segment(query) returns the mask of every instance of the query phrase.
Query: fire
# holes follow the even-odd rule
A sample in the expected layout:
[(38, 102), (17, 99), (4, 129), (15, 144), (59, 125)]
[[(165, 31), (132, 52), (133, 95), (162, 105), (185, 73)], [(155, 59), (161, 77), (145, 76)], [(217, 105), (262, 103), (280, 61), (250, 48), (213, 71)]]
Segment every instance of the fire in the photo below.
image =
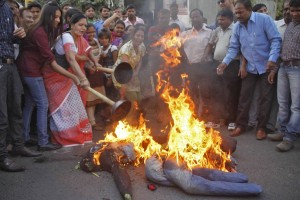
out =
[(181, 55), (180, 54), (179, 49), (181, 46), (181, 40), (177, 35), (179, 30), (173, 29), (172, 30), (168, 32), (158, 41), (151, 46), (161, 46), (161, 49), (162, 53), (160, 54), (164, 59), (166, 63), (165, 64), (170, 67), (176, 67), (179, 63), (180, 65), (180, 59)]
[[(120, 121), (115, 129), (114, 133), (111, 133), (107, 134), (104, 140), (100, 140), (98, 143), (105, 143), (103, 144), (115, 142), (128, 143), (132, 143), (137, 157), (134, 164), (137, 166), (138, 165), (142, 162), (145, 161), (153, 155), (155, 154), (160, 155), (161, 149), (161, 145), (154, 141), (151, 135), (150, 134), (150, 129), (146, 128), (146, 124), (142, 116), (140, 116), (139, 126), (135, 127), (130, 125), (125, 121)], [(98, 158), (99, 155), (100, 154), (96, 155), (96, 160), (100, 160)]]
[(177, 98), (173, 98), (168, 92), (171, 90), (165, 90), (162, 96), (167, 103), (172, 116), (173, 121), (173, 125), (169, 133), (169, 138), (168, 143), (166, 148), (166, 152), (168, 156), (176, 157), (178, 161), (179, 159), (184, 160), (190, 170), (195, 167), (201, 167), (217, 169), (224, 171), (228, 171), (226, 168), (226, 163), (230, 160), (230, 156), (221, 150), (220, 146), (222, 141), (218, 131), (211, 129), (208, 132), (206, 129), (203, 121), (199, 121), (193, 114), (193, 103), (190, 98), (187, 94), (184, 88)]
[(113, 133), (108, 133), (103, 141), (98, 142), (128, 142), (133, 144), (137, 155), (135, 165), (139, 165), (143, 161), (155, 154), (162, 157), (175, 157), (178, 161), (182, 159), (190, 170), (195, 167), (199, 167), (217, 169), (224, 171), (228, 171), (225, 164), (230, 161), (230, 154), (223, 152), (220, 146), (222, 141), (218, 131), (211, 129), (207, 131), (204, 122), (195, 117), (193, 112), (194, 108), (194, 104), (189, 95), (185, 82), (187, 75), (182, 74), (183, 84), (183, 89), (175, 88), (169, 84), (168, 76), (170, 68), (177, 67), (180, 62), (180, 54), (178, 49), (181, 45), (180, 38), (176, 35), (176, 31), (170, 31), (159, 41), (155, 45), (163, 44), (163, 50), (161, 55), (166, 61), (164, 69), (157, 73), (158, 79), (158, 85), (156, 89), (160, 93), (161, 97), (167, 104), (172, 117), (171, 127), (168, 132), (169, 138), (167, 144), (161, 145), (154, 141), (151, 135), (151, 131), (147, 128), (145, 122), (141, 115), (139, 125), (135, 128), (124, 121), (120, 121)]

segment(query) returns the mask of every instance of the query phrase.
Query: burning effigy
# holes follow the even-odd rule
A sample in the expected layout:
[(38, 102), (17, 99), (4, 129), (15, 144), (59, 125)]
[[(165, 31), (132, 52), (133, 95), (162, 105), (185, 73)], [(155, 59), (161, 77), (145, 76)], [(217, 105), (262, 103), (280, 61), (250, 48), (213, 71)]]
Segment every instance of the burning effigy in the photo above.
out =
[(176, 68), (180, 62), (180, 54), (179, 50), (181, 43), (181, 38), (178, 37), (174, 29), (163, 36), (155, 45), (161, 45), (161, 55), (167, 63), (157, 73), (157, 82), (156, 91), (167, 107), (170, 117), (167, 127), (160, 130), (161, 134), (167, 135), (167, 139), (164, 143), (160, 143), (154, 140), (145, 118), (141, 113), (138, 123), (133, 125), (124, 120), (119, 122), (113, 131), (106, 133), (105, 138), (97, 143), (86, 155), (80, 162), (81, 169), (88, 172), (104, 170), (112, 173), (115, 181), (122, 196), (126, 199), (131, 199), (132, 195), (130, 180), (129, 176), (126, 170), (126, 166), (130, 164), (136, 166), (141, 164), (145, 164), (146, 175), (147, 179), (157, 184), (168, 186), (176, 186), (180, 188), (185, 192), (189, 194), (206, 195), (240, 196), (257, 195), (262, 192), (262, 188), (258, 184), (248, 183), (248, 177), (241, 173), (237, 173), (235, 169), (236, 163), (231, 155), (234, 151), (236, 146), (236, 141), (228, 140), (221, 136), (219, 132), (211, 128), (207, 128), (204, 122), (200, 120), (194, 114), (194, 103), (190, 97), (187, 87), (188, 81), (187, 75), (181, 73), (182, 81), (179, 87), (173, 86), (169, 78), (173, 68), (176, 70)]

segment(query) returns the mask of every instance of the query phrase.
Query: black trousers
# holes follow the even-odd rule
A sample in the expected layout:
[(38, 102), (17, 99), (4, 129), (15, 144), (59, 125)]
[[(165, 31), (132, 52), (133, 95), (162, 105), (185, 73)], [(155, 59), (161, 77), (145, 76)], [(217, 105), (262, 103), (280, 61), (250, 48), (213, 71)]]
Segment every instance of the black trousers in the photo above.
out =
[(21, 105), (21, 97), (23, 93), (23, 89), (21, 81), (15, 64), (5, 64), (0, 61), (0, 161), (2, 161), (7, 157), (6, 144), (6, 138), (9, 133), (12, 140), (12, 142), (16, 150), (23, 148), (24, 146), (22, 133), (23, 129), (23, 125)]
[(192, 64), (186, 67), (186, 71), (188, 75), (189, 85), (189, 86), (191, 97), (195, 105), (195, 114), (199, 116), (203, 116), (204, 110), (210, 103), (209, 101), (212, 95), (212, 83), (216, 74), (214, 67), (212, 62), (208, 62), (206, 63), (198, 63)]
[(242, 79), (242, 86), (239, 100), (238, 111), (238, 115), (236, 120), (237, 126), (242, 127), (240, 128), (245, 129), (248, 123), (248, 115), (255, 87), (255, 85), (257, 82), (261, 90), (261, 93), (259, 99), (258, 106), (259, 104), (258, 117), (258, 122), (257, 129), (265, 129), (268, 121), (270, 110), (272, 103), (272, 98), (274, 87), (274, 85), (270, 84), (268, 81), (268, 73), (260, 74), (262, 75), (248, 73), (246, 78)]
[(221, 88), (223, 89), (223, 97), (219, 97), (220, 100), (223, 101), (223, 111), (222, 109), (223, 114), (222, 117), (228, 122), (234, 122), (236, 119), (238, 110), (238, 106), (242, 80), (241, 79), (238, 75), (239, 70), (240, 66), (240, 61), (238, 60), (233, 60), (225, 69), (223, 75), (221, 76), (222, 80), (221, 84), (222, 84)]

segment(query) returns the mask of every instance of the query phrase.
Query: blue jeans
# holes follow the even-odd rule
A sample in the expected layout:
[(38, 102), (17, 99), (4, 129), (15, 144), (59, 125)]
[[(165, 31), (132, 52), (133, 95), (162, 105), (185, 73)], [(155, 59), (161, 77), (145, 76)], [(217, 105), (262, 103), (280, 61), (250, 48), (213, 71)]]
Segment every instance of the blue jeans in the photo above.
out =
[(42, 77), (24, 77), (24, 82), (25, 98), (23, 112), (23, 117), (24, 129), (23, 133), (24, 137), (24, 140), (27, 141), (30, 139), (29, 132), (30, 134), (30, 124), (31, 120), (32, 112), (35, 106), (36, 106), (37, 110), (37, 125), (38, 141), (38, 145), (43, 146), (41, 145), (46, 145), (48, 142), (47, 123), (48, 101), (44, 84), (44, 81)]
[(297, 135), (300, 131), (300, 66), (288, 66), (282, 65), (279, 70), (278, 75), (278, 80), (277, 93), (279, 106), (278, 121), (280, 126), (280, 130), (284, 135), (284, 140), (295, 141), (297, 137)]

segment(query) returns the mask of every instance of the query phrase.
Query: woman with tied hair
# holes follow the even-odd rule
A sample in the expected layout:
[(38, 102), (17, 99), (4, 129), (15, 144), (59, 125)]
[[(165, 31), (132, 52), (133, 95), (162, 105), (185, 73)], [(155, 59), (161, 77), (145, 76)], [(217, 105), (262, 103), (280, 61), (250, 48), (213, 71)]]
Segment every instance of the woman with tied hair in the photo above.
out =
[(92, 49), (82, 35), (86, 32), (87, 21), (85, 16), (81, 13), (75, 13), (70, 20), (70, 31), (63, 33), (61, 37), (57, 41), (54, 48), (57, 57), (65, 55), (68, 71), (74, 73), (79, 79), (81, 88), (78, 88), (72, 81), (48, 68), (44, 72), (44, 78), (48, 97), (50, 104), (49, 103), (50, 117), (50, 128), (53, 134), (54, 140), (59, 143), (64, 145), (81, 144), (92, 139), (92, 129), (87, 116), (85, 108), (85, 104), (87, 96), (87, 92), (82, 89), (91, 86), (84, 73), (84, 67), (85, 61), (77, 59), (80, 57), (88, 57), (93, 63), (95, 67), (100, 67), (92, 53)]
[[(24, 128), (23, 133), (25, 142), (30, 141), (30, 125), (31, 117), (34, 106), (37, 108), (37, 122), (38, 144), (38, 150), (45, 151), (59, 149), (61, 145), (50, 143), (48, 139), (49, 137), (47, 130), (47, 123), (48, 101), (42, 72), (43, 69), (51, 71), (55, 74), (63, 77), (71, 83), (74, 84), (79, 84), (79, 78), (58, 65), (51, 50), (51, 46), (53, 46), (58, 35), (62, 34), (62, 21), (61, 10), (55, 2), (50, 2), (44, 6), (40, 17), (37, 23), (28, 31), (28, 35), (21, 46), (21, 52), (17, 61), (18, 67), (24, 83), (25, 94), (23, 112), (23, 120)], [(60, 92), (59, 88), (56, 92)]]
[[(131, 40), (126, 43), (120, 48), (115, 66), (116, 66), (122, 62), (126, 62), (130, 64), (134, 71), (132, 79), (126, 84), (121, 84), (123, 85), (118, 84), (115, 79), (114, 82), (115, 86), (119, 88), (120, 95), (121, 99), (126, 99), (130, 101), (140, 103), (141, 99), (141, 92), (140, 81), (138, 76), (141, 65), (142, 59), (145, 54), (146, 50), (144, 43), (144, 36), (145, 30), (144, 26), (136, 25), (132, 33)], [(128, 115), (128, 119), (133, 121), (138, 121), (133, 114), (133, 109)]]
[(64, 16), (63, 15), (64, 21), (63, 29), (64, 31), (69, 29), (70, 20), (72, 16), (73, 15), (77, 13), (81, 13), (81, 11), (76, 8), (72, 8), (68, 9)]

